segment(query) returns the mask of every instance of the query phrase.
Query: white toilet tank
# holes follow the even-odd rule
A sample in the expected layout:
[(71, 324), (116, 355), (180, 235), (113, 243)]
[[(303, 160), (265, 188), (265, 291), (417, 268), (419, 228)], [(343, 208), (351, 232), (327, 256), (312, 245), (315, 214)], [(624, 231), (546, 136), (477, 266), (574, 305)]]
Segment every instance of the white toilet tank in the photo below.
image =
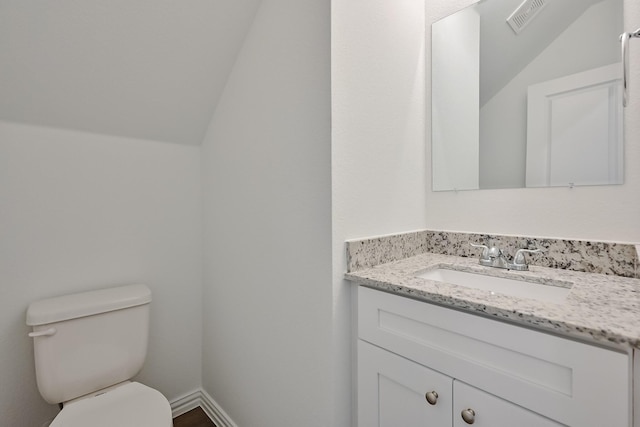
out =
[(147, 350), (151, 293), (146, 285), (137, 284), (68, 295), (32, 302), (27, 311), (27, 325), (33, 326), (34, 351), (37, 383), (41, 394), (48, 403), (66, 402), (130, 379), (138, 373), (143, 365)]

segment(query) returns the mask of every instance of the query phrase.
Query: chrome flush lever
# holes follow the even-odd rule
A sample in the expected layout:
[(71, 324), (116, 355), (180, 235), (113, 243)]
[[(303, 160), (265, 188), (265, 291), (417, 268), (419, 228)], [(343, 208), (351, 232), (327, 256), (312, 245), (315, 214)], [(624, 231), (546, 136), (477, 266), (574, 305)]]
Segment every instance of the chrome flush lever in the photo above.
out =
[(621, 45), (622, 64), (623, 72), (622, 82), (623, 86), (623, 107), (626, 107), (628, 103), (628, 72), (629, 74), (628, 65), (629, 60), (628, 47), (628, 43), (631, 38), (640, 38), (640, 28), (634, 32), (630, 33), (626, 32), (620, 35)]

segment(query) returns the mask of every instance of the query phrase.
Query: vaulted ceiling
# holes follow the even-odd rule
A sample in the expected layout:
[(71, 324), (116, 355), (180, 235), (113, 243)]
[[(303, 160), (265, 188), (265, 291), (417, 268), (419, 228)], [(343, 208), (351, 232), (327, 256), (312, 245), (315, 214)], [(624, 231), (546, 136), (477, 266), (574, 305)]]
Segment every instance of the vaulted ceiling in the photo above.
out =
[(67, 0), (45, 1), (0, 0), (0, 120), (79, 130), (112, 135), (196, 145), (200, 144), (238, 52), (259, 5), (260, 0)]

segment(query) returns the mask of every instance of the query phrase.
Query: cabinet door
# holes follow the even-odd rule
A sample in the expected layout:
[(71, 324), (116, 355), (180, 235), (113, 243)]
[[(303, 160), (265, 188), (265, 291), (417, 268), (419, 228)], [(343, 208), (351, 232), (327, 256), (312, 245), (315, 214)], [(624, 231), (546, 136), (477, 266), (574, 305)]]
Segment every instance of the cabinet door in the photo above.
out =
[[(452, 405), (452, 379), (407, 359), (359, 340), (358, 347), (358, 427), (451, 427)], [(431, 404), (427, 399), (427, 393), (430, 393)]]
[(512, 403), (456, 380), (453, 386), (454, 394), (453, 427), (467, 427), (472, 424), (476, 427), (561, 427), (565, 424), (560, 424)]

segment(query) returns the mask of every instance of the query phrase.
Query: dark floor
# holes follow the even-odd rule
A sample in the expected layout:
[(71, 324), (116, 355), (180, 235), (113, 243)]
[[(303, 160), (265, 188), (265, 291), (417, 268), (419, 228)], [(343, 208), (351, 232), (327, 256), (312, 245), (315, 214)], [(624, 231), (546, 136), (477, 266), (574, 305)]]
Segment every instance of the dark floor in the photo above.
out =
[(175, 418), (173, 422), (174, 427), (216, 427), (215, 424), (211, 421), (200, 407), (198, 407), (186, 413)]

